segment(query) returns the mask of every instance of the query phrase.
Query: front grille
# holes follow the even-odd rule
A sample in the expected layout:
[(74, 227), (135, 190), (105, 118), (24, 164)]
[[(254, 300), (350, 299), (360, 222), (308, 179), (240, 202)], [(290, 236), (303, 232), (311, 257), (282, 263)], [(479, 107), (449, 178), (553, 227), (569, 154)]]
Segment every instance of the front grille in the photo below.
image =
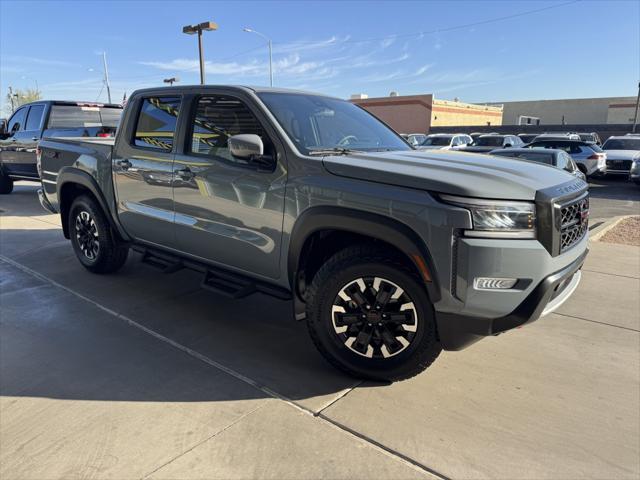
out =
[(585, 196), (569, 204), (562, 206), (560, 210), (561, 219), (560, 224), (560, 253), (569, 249), (577, 243), (584, 237), (588, 230), (589, 204), (589, 197)]
[(606, 164), (608, 169), (617, 170), (621, 170), (628, 171), (630, 170), (632, 165), (632, 161), (630, 160), (607, 160)]

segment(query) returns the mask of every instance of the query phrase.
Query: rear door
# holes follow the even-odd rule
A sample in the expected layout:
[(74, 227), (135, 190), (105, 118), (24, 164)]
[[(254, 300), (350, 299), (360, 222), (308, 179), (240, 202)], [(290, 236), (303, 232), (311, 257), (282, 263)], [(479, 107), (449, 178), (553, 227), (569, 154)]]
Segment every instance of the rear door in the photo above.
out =
[(174, 150), (178, 120), (182, 105), (182, 97), (178, 95), (149, 94), (137, 98), (131, 108), (130, 116), (126, 121), (125, 129), (118, 134), (113, 162), (113, 172), (115, 181), (118, 216), (125, 230), (136, 239), (173, 248), (176, 247), (174, 227), (174, 205), (172, 193)]

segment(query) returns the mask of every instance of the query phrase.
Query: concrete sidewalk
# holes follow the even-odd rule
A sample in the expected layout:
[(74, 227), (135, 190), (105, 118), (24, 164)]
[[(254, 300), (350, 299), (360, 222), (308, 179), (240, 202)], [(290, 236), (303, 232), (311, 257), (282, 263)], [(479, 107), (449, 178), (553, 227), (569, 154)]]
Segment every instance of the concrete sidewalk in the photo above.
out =
[(463, 478), (639, 478), (640, 464), (640, 248), (593, 243), (579, 290), (558, 312), (522, 329), (483, 341), (460, 353), (444, 353), (432, 368), (412, 380), (389, 386), (356, 382), (329, 367), (311, 345), (304, 325), (291, 320), (290, 305), (261, 295), (241, 302), (215, 296), (199, 289), (199, 277), (187, 271), (165, 276), (131, 258), (122, 272), (112, 276), (93, 276), (80, 267), (54, 216), (43, 215), (32, 191), (19, 187), (17, 194), (2, 198), (0, 230), (0, 478)]

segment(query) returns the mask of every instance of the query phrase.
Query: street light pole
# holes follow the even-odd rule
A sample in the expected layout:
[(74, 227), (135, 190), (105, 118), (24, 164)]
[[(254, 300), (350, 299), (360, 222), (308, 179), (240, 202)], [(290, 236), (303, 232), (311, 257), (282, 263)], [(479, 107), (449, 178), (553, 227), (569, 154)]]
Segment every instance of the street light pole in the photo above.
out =
[(200, 83), (204, 86), (205, 81), (204, 59), (202, 41), (202, 31), (208, 31), (217, 30), (218, 27), (216, 23), (208, 21), (210, 22), (205, 22), (195, 25), (189, 25), (183, 27), (183, 33), (191, 35), (198, 33), (199, 66), (200, 64)]
[(104, 77), (104, 81), (107, 89), (108, 101), (110, 103), (112, 103), (109, 80), (107, 64), (106, 56), (106, 52), (103, 52), (103, 57)]
[(265, 35), (250, 28), (246, 27), (243, 30), (243, 31), (256, 34), (263, 38), (267, 41), (268, 45), (269, 53), (269, 68), (270, 86), (273, 87), (273, 72), (272, 49), (272, 42), (270, 38)]
[(635, 110), (634, 120), (633, 122), (632, 133), (636, 133), (636, 129), (638, 117), (638, 114), (640, 106), (640, 83), (639, 81), (638, 88), (638, 92)]

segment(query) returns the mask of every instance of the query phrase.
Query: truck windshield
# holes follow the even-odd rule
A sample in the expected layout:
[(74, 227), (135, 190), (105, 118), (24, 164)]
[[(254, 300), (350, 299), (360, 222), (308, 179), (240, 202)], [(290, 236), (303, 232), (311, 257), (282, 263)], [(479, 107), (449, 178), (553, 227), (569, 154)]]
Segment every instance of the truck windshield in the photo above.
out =
[(53, 105), (51, 109), (48, 125), (48, 129), (60, 128), (99, 127), (117, 127), (122, 111), (122, 107), (108, 106), (59, 105)]
[(363, 109), (347, 101), (322, 96), (288, 93), (265, 92), (259, 94), (260, 99), (265, 103), (289, 137), (303, 154), (307, 155), (315, 151), (331, 150), (336, 149), (368, 151), (401, 150), (412, 150), (405, 141), (396, 133)]

